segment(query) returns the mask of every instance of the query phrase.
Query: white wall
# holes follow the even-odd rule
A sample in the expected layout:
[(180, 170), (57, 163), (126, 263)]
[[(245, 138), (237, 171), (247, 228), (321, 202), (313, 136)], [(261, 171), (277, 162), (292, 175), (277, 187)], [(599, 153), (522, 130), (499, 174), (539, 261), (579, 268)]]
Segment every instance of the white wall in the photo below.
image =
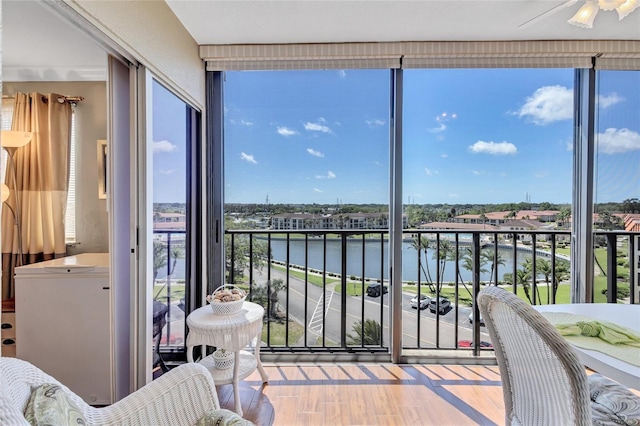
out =
[(78, 144), (76, 153), (77, 165), (76, 192), (76, 228), (78, 245), (68, 248), (68, 255), (92, 252), (109, 252), (108, 223), (106, 200), (98, 198), (97, 145), (97, 139), (106, 139), (106, 82), (4, 82), (3, 84), (3, 95), (11, 95), (17, 92), (26, 92), (55, 93), (71, 96), (81, 96), (85, 98), (76, 108), (76, 127)]
[(88, 20), (155, 74), (159, 75), (168, 84), (179, 93), (183, 94), (197, 108), (204, 109), (205, 101), (205, 66), (199, 54), (199, 48), (194, 40), (164, 1), (147, 1), (131, 0), (125, 1), (73, 0), (63, 0), (67, 4)]

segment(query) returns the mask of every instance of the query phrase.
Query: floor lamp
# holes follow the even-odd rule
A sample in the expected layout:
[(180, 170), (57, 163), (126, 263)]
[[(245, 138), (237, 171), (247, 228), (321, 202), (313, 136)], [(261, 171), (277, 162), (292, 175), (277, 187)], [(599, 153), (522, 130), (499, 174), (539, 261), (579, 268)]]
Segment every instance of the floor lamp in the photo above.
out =
[(7, 202), (7, 206), (11, 211), (14, 217), (18, 240), (18, 253), (19, 255), (17, 265), (22, 265), (22, 258), (23, 254), (21, 228), (21, 204), (18, 197), (17, 182), (17, 171), (15, 166), (14, 155), (18, 149), (26, 145), (32, 140), (33, 132), (2, 130), (1, 137), (1, 144), (3, 149), (5, 149), (8, 155), (7, 160), (7, 167), (11, 169), (12, 189), (3, 183), (2, 188), (2, 202), (4, 203), (9, 197), (12, 191), (14, 195), (15, 205), (13, 209)]

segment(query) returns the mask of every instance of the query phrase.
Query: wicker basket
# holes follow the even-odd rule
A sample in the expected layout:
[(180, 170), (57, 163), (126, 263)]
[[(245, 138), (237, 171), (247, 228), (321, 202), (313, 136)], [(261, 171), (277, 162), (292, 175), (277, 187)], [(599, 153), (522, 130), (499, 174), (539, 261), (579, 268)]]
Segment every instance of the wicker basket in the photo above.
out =
[[(235, 313), (240, 310), (246, 298), (246, 292), (236, 286), (226, 284), (228, 285), (223, 285), (216, 289), (212, 295), (208, 295), (206, 298), (210, 305), (214, 314), (226, 315)], [(218, 299), (226, 294), (231, 294), (240, 295), (240, 299), (231, 301), (221, 301)]]
[(235, 355), (233, 352), (229, 351), (222, 352), (216, 349), (213, 354), (214, 364), (215, 368), (220, 369), (228, 369), (234, 366), (234, 362)]

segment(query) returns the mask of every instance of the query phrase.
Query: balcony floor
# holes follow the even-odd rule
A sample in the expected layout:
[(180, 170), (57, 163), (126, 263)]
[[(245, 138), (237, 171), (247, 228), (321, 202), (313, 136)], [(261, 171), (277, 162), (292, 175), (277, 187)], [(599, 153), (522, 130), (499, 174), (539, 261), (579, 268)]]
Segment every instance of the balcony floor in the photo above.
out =
[[(375, 363), (311, 364), (291, 364), (265, 363), (264, 367), (269, 377), (269, 383), (263, 386), (257, 371), (240, 383), (240, 395), (245, 418), (260, 426), (267, 425), (340, 425), (499, 425), (504, 424), (504, 408), (501, 384), (497, 366), (433, 365), (400, 365)], [(223, 408), (234, 410), (233, 389), (231, 385), (218, 386), (218, 395)]]

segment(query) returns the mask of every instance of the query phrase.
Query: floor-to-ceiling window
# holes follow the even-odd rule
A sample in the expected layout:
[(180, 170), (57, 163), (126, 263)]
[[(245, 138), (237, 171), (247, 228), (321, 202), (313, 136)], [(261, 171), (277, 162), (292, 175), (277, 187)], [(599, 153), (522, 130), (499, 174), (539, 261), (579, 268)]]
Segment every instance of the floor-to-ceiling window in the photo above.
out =
[[(594, 241), (594, 301), (606, 301), (607, 278), (614, 275), (617, 289), (615, 300), (629, 302), (631, 294), (630, 290), (632, 262), (638, 262), (638, 253), (630, 253), (629, 236), (616, 236), (611, 233), (624, 230), (630, 231), (640, 229), (635, 223), (640, 222), (640, 71), (618, 71), (604, 70), (597, 73), (597, 89), (595, 135), (594, 206), (593, 228), (595, 232)], [(614, 263), (616, 270), (608, 271)], [(615, 260), (608, 266), (607, 259)]]
[[(225, 236), (225, 280), (250, 288), (252, 300), (264, 304), (267, 318), (263, 339), (271, 346), (308, 346), (312, 347), (361, 346), (365, 343), (382, 344), (381, 326), (387, 327), (386, 310), (387, 294), (365, 300), (346, 296), (362, 295), (371, 283), (388, 287), (385, 238), (389, 209), (389, 127), (390, 103), (388, 70), (325, 70), (315, 71), (226, 72), (224, 86), (224, 227), (226, 231), (249, 230), (257, 233), (252, 235), (239, 233)], [(371, 340), (361, 332), (364, 328), (374, 330), (375, 337)], [(383, 231), (376, 234), (363, 233), (366, 229)], [(259, 233), (266, 230), (280, 231), (272, 234)]]
[[(593, 163), (585, 153), (594, 121), (583, 106), (596, 98), (590, 90), (592, 59), (568, 60), (542, 58), (491, 62), (502, 68), (486, 68), (482, 61), (402, 59), (400, 71), (216, 71), (210, 74), (224, 82), (213, 86), (213, 99), (224, 100), (219, 122), (224, 184), (224, 280), (248, 287), (265, 306), (268, 322), (263, 340), (270, 349), (279, 347), (309, 349), (338, 347), (352, 353), (354, 348), (389, 350), (399, 339), (403, 349), (430, 349), (491, 348), (480, 317), (477, 322), (473, 312), (474, 297), (483, 286), (500, 284), (531, 304), (566, 303), (597, 271), (588, 267), (573, 275), (572, 257), (594, 256), (588, 243), (576, 254), (577, 215), (590, 218), (584, 204), (576, 201), (575, 194), (595, 191), (589, 174)], [(370, 210), (377, 218), (365, 214), (379, 202), (354, 201), (332, 194), (327, 202), (324, 184), (337, 183), (344, 173), (330, 162), (331, 152), (301, 141), (325, 144), (344, 132), (329, 115), (317, 111), (318, 99), (336, 99), (342, 108), (354, 105), (366, 114), (375, 88), (390, 120), (378, 130), (384, 136), (387, 167), (384, 193), (386, 217), (377, 210)], [(380, 79), (364, 93), (350, 92), (344, 100), (326, 80), (336, 75), (359, 78), (361, 87), (366, 75), (380, 72)], [(340, 144), (341, 153), (356, 169), (375, 152), (358, 137)], [(369, 226), (387, 228), (400, 211), (403, 221), (396, 234), (383, 235), (375, 264), (383, 270), (371, 274), (368, 247), (378, 244)], [(351, 242), (365, 248), (362, 265), (349, 265)], [(333, 239), (339, 264), (333, 267), (326, 262)], [(632, 196), (617, 203), (615, 210), (636, 206)], [(605, 94), (598, 109), (616, 103), (614, 95)], [(331, 164), (326, 174), (316, 172), (317, 164)], [(614, 137), (617, 145), (628, 132), (619, 130)], [(350, 175), (347, 184), (356, 187), (359, 176)], [(597, 154), (597, 185), (603, 160)], [(282, 121), (283, 111), (298, 122)], [(381, 120), (366, 120), (368, 126), (383, 124)], [(349, 310), (352, 295), (359, 310)], [(463, 68), (429, 68), (449, 64)], [(280, 159), (274, 172), (272, 155)], [(212, 66), (225, 68), (226, 64), (213, 61)], [(594, 301), (606, 300), (599, 292)], [(352, 105), (354, 97), (364, 101)], [(368, 175), (378, 176), (373, 168)]]
[[(153, 335), (155, 348), (160, 350), (164, 358), (168, 358), (167, 351), (182, 351), (185, 343), (185, 315), (189, 294), (192, 290), (188, 284), (193, 273), (190, 269), (191, 262), (189, 240), (189, 233), (193, 226), (190, 215), (192, 211), (190, 188), (192, 168), (191, 153), (194, 147), (192, 115), (194, 109), (154, 79), (152, 85), (152, 133), (153, 245), (152, 289), (153, 307)], [(160, 360), (156, 354), (154, 367), (157, 367)]]
[[(566, 222), (559, 219), (570, 214), (571, 196), (573, 117), (573, 69), (417, 69), (404, 71), (403, 110), (403, 200), (410, 227), (422, 231), (408, 236), (403, 245), (403, 346), (419, 348), (452, 348), (472, 340), (473, 275), (472, 234), (459, 233), (465, 230), (481, 232), (480, 285), (510, 285), (513, 281), (514, 261), (512, 235), (495, 233), (516, 230), (539, 230), (563, 228)], [(516, 292), (531, 303), (536, 296), (546, 302), (547, 287), (532, 289), (531, 236), (516, 235)], [(550, 258), (540, 255), (536, 260), (538, 271), (550, 263)], [(569, 289), (570, 285), (566, 279), (563, 285)]]

